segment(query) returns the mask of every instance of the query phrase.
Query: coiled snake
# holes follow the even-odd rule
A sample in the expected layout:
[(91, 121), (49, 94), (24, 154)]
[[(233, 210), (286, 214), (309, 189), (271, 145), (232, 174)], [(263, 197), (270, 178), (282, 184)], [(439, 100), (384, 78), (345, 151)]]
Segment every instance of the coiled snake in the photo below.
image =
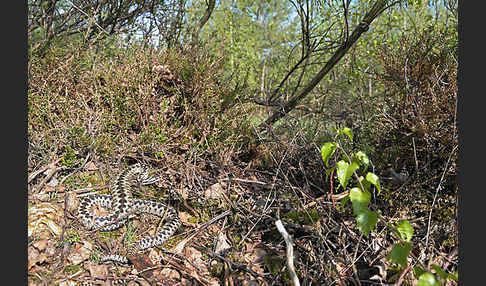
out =
[[(177, 212), (172, 208), (162, 203), (153, 201), (134, 199), (130, 191), (130, 185), (134, 184), (137, 186), (153, 184), (159, 180), (159, 176), (150, 176), (148, 166), (138, 163), (121, 172), (115, 180), (111, 190), (112, 195), (97, 194), (93, 194), (84, 198), (81, 202), (78, 208), (78, 216), (85, 227), (92, 230), (110, 231), (119, 228), (128, 220), (131, 215), (141, 213), (147, 213), (166, 218), (166, 222), (157, 234), (153, 236), (148, 236), (139, 241), (131, 253), (135, 253), (142, 250), (155, 246), (163, 244), (176, 231), (180, 225)], [(124, 264), (128, 264), (129, 260), (126, 256), (115, 254), (104, 256), (101, 260), (102, 262), (107, 261), (112, 261)], [(112, 213), (105, 216), (94, 216), (91, 210), (92, 205), (97, 205), (109, 209), (113, 209)]]

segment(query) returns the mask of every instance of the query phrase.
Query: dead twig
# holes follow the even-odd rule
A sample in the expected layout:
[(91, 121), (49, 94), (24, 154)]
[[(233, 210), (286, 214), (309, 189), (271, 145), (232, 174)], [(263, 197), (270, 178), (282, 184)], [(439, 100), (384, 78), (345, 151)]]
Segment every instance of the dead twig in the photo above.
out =
[(231, 210), (228, 210), (215, 217), (209, 221), (195, 229), (185, 233), (187, 234), (192, 232), (192, 234), (178, 243), (178, 244), (175, 248), (175, 252), (178, 253), (182, 252), (182, 250), (189, 241), (191, 240), (203, 230), (210, 225), (216, 221), (230, 214), (231, 214)]
[(395, 285), (395, 286), (399, 286), (403, 283), (405, 275), (408, 273), (412, 266), (408, 266), (402, 273), (399, 278), (396, 284)]
[(61, 161), (62, 158), (60, 158), (55, 161), (45, 166), (38, 170), (31, 173), (28, 177), (28, 183), (29, 183), (34, 179), (40, 174), (50, 168), (53, 168), (57, 163)]
[(109, 188), (109, 185), (103, 185), (105, 186), (91, 187), (83, 188), (72, 191), (73, 192), (80, 195), (77, 196), (79, 197), (86, 196), (91, 194), (85, 194), (85, 193), (91, 192), (93, 190), (97, 190), (95, 191), (101, 190), (107, 188)]
[(293, 244), (292, 240), (290, 236), (283, 225), (281, 220), (280, 219), (275, 222), (277, 229), (283, 237), (285, 241), (287, 249), (286, 255), (287, 257), (287, 264), (289, 272), (290, 277), (294, 286), (300, 286), (300, 282), (297, 275), (296, 274), (294, 264)]
[(416, 173), (417, 173), (419, 169), (417, 157), (416, 147), (414, 137), (412, 137), (413, 148), (414, 152), (415, 165), (415, 169)]
[(254, 277), (259, 277), (263, 276), (259, 274), (248, 268), (243, 264), (229, 260), (222, 256), (214, 252), (203, 247), (197, 245), (193, 245), (194, 248), (200, 251), (202, 251), (211, 256), (217, 258), (221, 260), (227, 264), (230, 272), (234, 271), (232, 266), (237, 269), (240, 270), (247, 272), (253, 276)]
[(429, 214), (428, 218), (427, 231), (424, 252), (426, 252), (428, 248), (428, 244), (430, 232), (430, 227), (431, 223), (432, 213), (436, 200), (438, 193), (442, 188), (441, 184), (442, 184), (445, 175), (448, 169), (449, 163), (452, 156), (458, 146), (459, 145), (456, 145), (451, 152), (446, 163), (440, 180), (435, 192), (431, 208)]
[(216, 221), (230, 214), (231, 214), (232, 211), (230, 210), (228, 210), (224, 212), (213, 218), (207, 222), (200, 226), (195, 230), (194, 230), (195, 232), (199, 232), (203, 230), (207, 227), (212, 224)]
[(363, 236), (363, 234), (361, 233), (356, 246), (355, 251), (353, 258), (353, 260), (352, 267), (354, 275), (358, 285), (361, 286), (361, 283), (359, 278), (357, 269), (356, 264), (357, 258), (356, 260), (358, 249), (359, 251), (359, 246)]
[(34, 190), (33, 193), (39, 193), (43, 188), (46, 183), (57, 173), (62, 170), (64, 170), (68, 167), (64, 166), (60, 166), (62, 167), (56, 167), (55, 169), (51, 169), (51, 170), (48, 175), (44, 178), (38, 186), (37, 189)]

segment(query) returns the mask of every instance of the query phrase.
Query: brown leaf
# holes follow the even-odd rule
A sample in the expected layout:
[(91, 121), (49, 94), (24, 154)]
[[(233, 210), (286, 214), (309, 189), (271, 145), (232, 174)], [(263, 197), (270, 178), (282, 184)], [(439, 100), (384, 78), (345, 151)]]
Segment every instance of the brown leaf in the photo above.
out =
[(151, 284), (145, 280), (139, 280), (137, 281), (130, 281), (125, 285), (130, 286), (151, 286)]
[(210, 186), (210, 187), (205, 190), (204, 195), (206, 199), (210, 199), (212, 200), (216, 199), (223, 198), (224, 190), (223, 186), (219, 183), (217, 183)]
[(54, 187), (58, 186), (59, 182), (59, 180), (55, 177), (54, 177), (45, 185), (47, 186)]
[(82, 244), (78, 243), (76, 243), (71, 252), (67, 258), (70, 264), (75, 265), (76, 265), (88, 259), (91, 253), (93, 248), (92, 244), (86, 241)]
[(163, 254), (154, 248), (151, 248), (149, 251), (148, 256), (152, 263), (156, 264), (162, 260), (163, 256)]
[(29, 237), (37, 233), (41, 238), (48, 238), (52, 234), (58, 236), (62, 233), (62, 229), (60, 225), (63, 219), (63, 209), (52, 203), (40, 203), (33, 206), (28, 209), (28, 235)]
[(259, 285), (258, 281), (254, 280), (244, 279), (242, 282), (242, 286), (259, 286)]
[(165, 65), (155, 65), (154, 67), (153, 65), (152, 72), (162, 73), (166, 73), (168, 74), (171, 72), (167, 69), (169, 68)]
[(169, 268), (165, 268), (163, 269), (154, 271), (154, 278), (155, 278), (160, 281), (169, 280), (171, 279), (179, 281), (181, 277), (180, 273), (177, 271), (173, 269)]
[(220, 253), (225, 250), (230, 248), (232, 247), (228, 244), (226, 235), (222, 232), (220, 232), (218, 236), (218, 240), (216, 245), (215, 252), (219, 254)]
[(268, 254), (266, 250), (257, 246), (257, 244), (253, 244), (249, 246), (248, 247), (247, 245), (248, 249), (244, 256), (244, 259), (247, 263), (250, 269), (251, 269), (257, 273), (261, 273), (260, 274), (264, 273), (263, 265), (264, 261), (264, 257)]
[(76, 286), (77, 284), (77, 282), (72, 280), (65, 280), (67, 281), (63, 281), (59, 283), (59, 286)]
[(88, 270), (90, 273), (91, 277), (95, 278), (104, 279), (107, 277), (108, 273), (108, 269), (107, 265), (101, 265), (89, 264), (88, 266)]
[(36, 249), (40, 251), (44, 251), (46, 249), (48, 241), (47, 239), (41, 239), (43, 240), (39, 240), (33, 243), (33, 245)]
[(192, 261), (201, 260), (202, 256), (202, 253), (198, 250), (192, 247), (189, 247), (185, 248), (185, 254), (188, 259)]
[(30, 268), (36, 264), (38, 260), (38, 258), (40, 254), (38, 250), (31, 246), (31, 247), (28, 248), (28, 268), (30, 271)]
[(75, 212), (77, 209), (79, 202), (77, 198), (76, 199), (76, 194), (73, 192), (67, 192), (64, 198), (66, 205), (66, 209), (71, 212)]
[(181, 221), (182, 222), (186, 225), (188, 225), (192, 227), (198, 227), (199, 225), (197, 223), (191, 222), (190, 223), (189, 219), (194, 217), (189, 214), (190, 213), (184, 212), (179, 212), (178, 216)]
[(48, 240), (47, 246), (45, 252), (48, 257), (54, 256), (56, 253), (56, 241), (54, 240)]
[[(207, 273), (209, 272), (201, 252), (193, 247), (188, 246), (184, 248), (184, 252), (183, 254), (188, 260), (192, 262), (192, 264), (186, 261), (184, 263), (188, 270), (190, 270), (190, 275), (201, 281), (201, 278), (199, 274)], [(198, 266), (200, 271), (199, 273), (192, 265), (193, 264)]]
[(219, 286), (220, 284), (219, 280), (217, 278), (211, 277), (210, 279), (209, 277), (208, 285), (213, 286)]
[(98, 167), (91, 161), (89, 162), (85, 165), (84, 169), (88, 171), (94, 171), (98, 170)]
[[(133, 265), (134, 265), (136, 270), (139, 272), (144, 270), (148, 268), (154, 267), (154, 264), (151, 262), (149, 257), (145, 255), (133, 255), (128, 257)], [(145, 277), (152, 277), (152, 271), (148, 270), (150, 271), (146, 271), (141, 274)]]
[(33, 194), (34, 201), (38, 202), (36, 201), (46, 202), (50, 200), (50, 194), (46, 192), (41, 192), (43, 193), (39, 193)]
[(184, 200), (187, 200), (189, 196), (189, 191), (185, 188), (181, 188), (179, 191), (181, 195)]
[(193, 236), (186, 238), (180, 241), (173, 247), (172, 251), (174, 251), (176, 253), (181, 254), (185, 247), (185, 246), (189, 240), (191, 240)]

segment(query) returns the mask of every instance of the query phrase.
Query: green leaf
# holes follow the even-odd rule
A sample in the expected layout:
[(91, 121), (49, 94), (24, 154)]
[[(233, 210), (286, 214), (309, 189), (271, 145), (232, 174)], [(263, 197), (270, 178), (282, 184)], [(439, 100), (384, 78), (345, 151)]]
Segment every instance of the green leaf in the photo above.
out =
[(367, 155), (363, 152), (362, 151), (358, 151), (355, 155), (355, 157), (362, 163), (364, 167), (364, 171), (366, 171), (368, 167), (369, 163), (369, 159)]
[(358, 215), (360, 213), (366, 210), (371, 199), (371, 195), (367, 190), (363, 191), (356, 187), (350, 190), (349, 195), (351, 201), (353, 206), (353, 211), (354, 215)]
[(342, 199), (341, 200), (341, 206), (344, 211), (345, 204), (350, 200), (350, 196), (348, 195), (346, 196)]
[(342, 129), (340, 130), (349, 137), (352, 142), (354, 136), (353, 132), (350, 128), (346, 127), (345, 127)]
[(359, 168), (359, 164), (355, 162), (352, 162), (349, 166), (347, 172), (347, 176), (351, 177), (354, 172)]
[(431, 266), (435, 271), (438, 276), (445, 281), (446, 280), (448, 276), (446, 272), (441, 268), (437, 265), (436, 264), (432, 264)]
[(388, 255), (387, 254), (387, 259), (393, 263), (395, 263), (405, 268), (407, 267), (407, 260), (408, 254), (411, 248), (411, 244), (409, 242), (406, 242), (402, 243), (397, 243), (393, 245), (392, 249)]
[(414, 277), (419, 278), (422, 274), (426, 272), (426, 271), (421, 268), (422, 267), (416, 266), (413, 269), (413, 271)]
[(343, 160), (339, 160), (336, 165), (337, 171), (337, 176), (340, 183), (345, 188), (349, 180), (349, 178), (346, 178), (346, 173), (347, 169), (349, 166), (349, 164)]
[(419, 277), (418, 281), (417, 286), (441, 286), (440, 282), (439, 282), (433, 274), (429, 272), (425, 272)]
[(409, 222), (407, 221), (409, 220), (403, 220), (398, 223), (396, 229), (402, 239), (407, 241), (409, 243), (413, 235), (413, 228)]
[(369, 172), (368, 172), (366, 176), (366, 180), (368, 181), (375, 186), (378, 190), (378, 195), (380, 192), (381, 188), (379, 180), (379, 178), (376, 174)]
[(337, 147), (335, 143), (330, 142), (326, 142), (322, 147), (321, 150), (321, 154), (322, 158), (325, 163), (326, 167), (328, 167), (328, 162), (331, 157), (334, 153)]
[(448, 273), (447, 277), (450, 279), (455, 280), (453, 281), (458, 281), (458, 278), (457, 271), (454, 273)]
[(368, 237), (369, 233), (375, 226), (377, 222), (377, 214), (373, 212), (368, 209), (361, 211), (356, 217), (357, 224), (358, 228), (362, 234), (366, 236), (364, 237)]
[(359, 176), (361, 177), (358, 177), (359, 182), (360, 180), (362, 187), (363, 185), (364, 190), (369, 190), (370, 186), (371, 186), (370, 182), (366, 180), (363, 176)]
[(337, 163), (337, 173), (338, 179), (343, 188), (347, 188), (346, 187), (354, 171), (358, 169), (360, 167), (354, 161), (350, 164), (342, 160)]

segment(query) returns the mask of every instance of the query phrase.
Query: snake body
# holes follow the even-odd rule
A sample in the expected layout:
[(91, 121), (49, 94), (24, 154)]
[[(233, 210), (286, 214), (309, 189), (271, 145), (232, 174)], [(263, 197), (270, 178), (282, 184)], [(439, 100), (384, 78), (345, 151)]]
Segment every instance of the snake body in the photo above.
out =
[[(120, 172), (113, 184), (111, 191), (112, 195), (97, 194), (93, 194), (84, 198), (81, 202), (78, 208), (78, 216), (85, 227), (92, 230), (110, 231), (118, 228), (125, 224), (131, 215), (142, 213), (147, 213), (165, 218), (166, 222), (157, 234), (153, 236), (147, 236), (140, 240), (131, 252), (137, 252), (155, 246), (163, 244), (169, 238), (173, 235), (180, 225), (177, 212), (172, 208), (162, 203), (153, 201), (134, 199), (130, 190), (130, 185), (134, 184), (138, 186), (151, 184), (156, 182), (160, 179), (155, 176), (150, 176), (148, 166), (138, 163)], [(129, 260), (126, 256), (114, 254), (104, 256), (100, 261), (112, 261), (124, 264), (128, 264)], [(91, 210), (93, 205), (97, 205), (114, 211), (110, 214), (105, 216), (94, 216)]]

